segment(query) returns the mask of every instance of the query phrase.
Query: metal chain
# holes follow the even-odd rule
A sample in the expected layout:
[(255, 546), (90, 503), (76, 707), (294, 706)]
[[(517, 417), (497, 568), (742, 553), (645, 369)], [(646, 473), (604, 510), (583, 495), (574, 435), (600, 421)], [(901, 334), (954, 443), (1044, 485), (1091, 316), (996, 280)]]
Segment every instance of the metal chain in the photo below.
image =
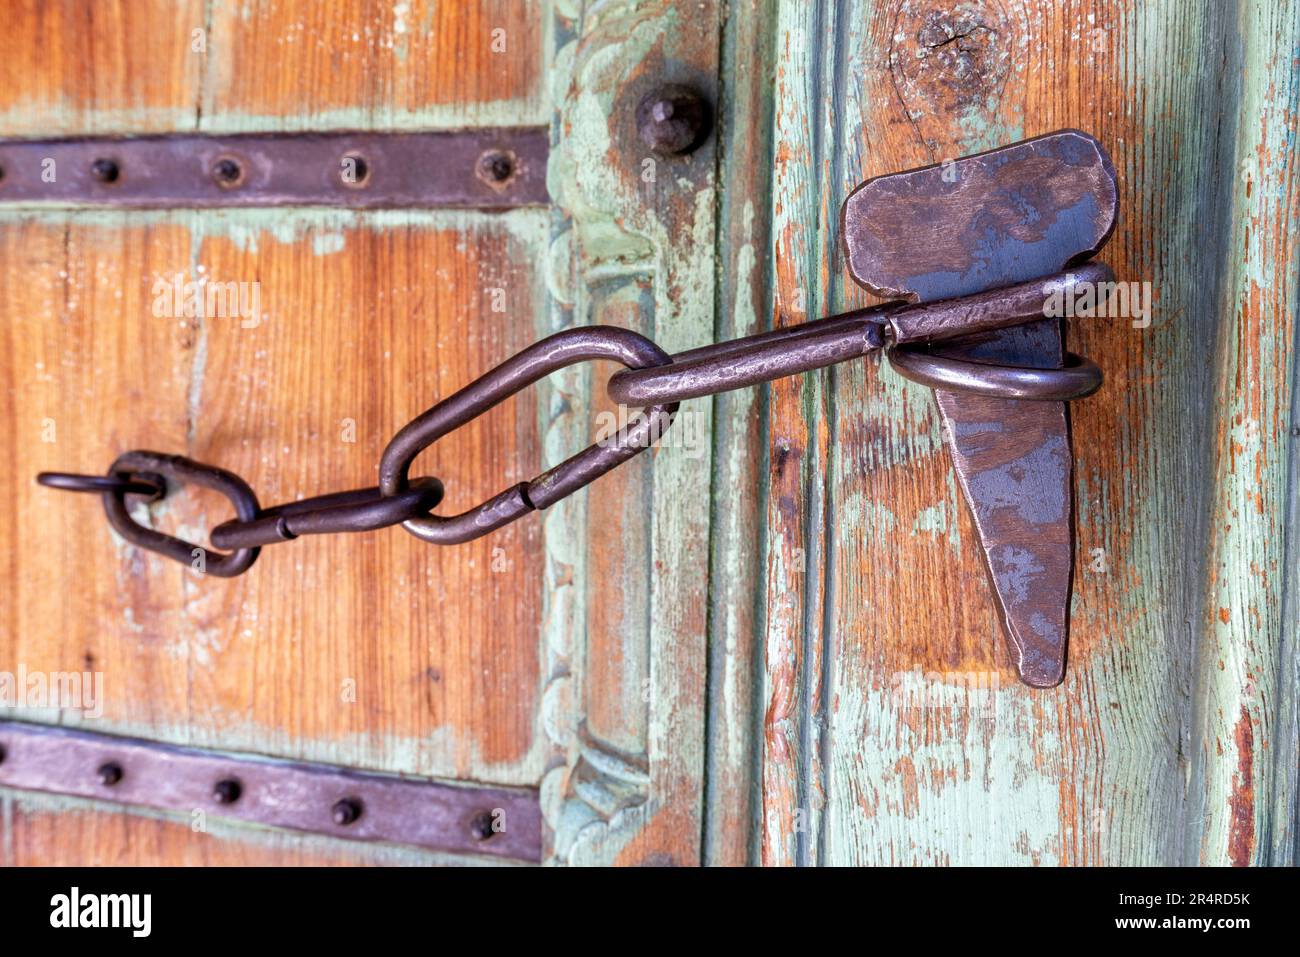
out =
[[(1114, 276), (1105, 264), (1089, 263), (1045, 279), (943, 302), (878, 306), (670, 355), (644, 336), (623, 328), (592, 326), (562, 331), (533, 344), (408, 423), (391, 440), (381, 456), (377, 487), (327, 494), (263, 509), (250, 486), (233, 473), (180, 456), (140, 450), (123, 453), (103, 476), (42, 472), (36, 480), (46, 487), (101, 494), (110, 525), (127, 541), (222, 578), (246, 572), (264, 546), (306, 535), (366, 531), (398, 525), (425, 541), (447, 545), (472, 540), (567, 497), (655, 443), (671, 424), (679, 403), (819, 369), (886, 348), (896, 372), (920, 382), (945, 389), (1031, 400), (1068, 400), (1089, 395), (1101, 385), (1101, 372), (1092, 362), (1070, 353), (1063, 369), (1025, 369), (958, 361), (928, 352), (931, 343), (1044, 319), (1047, 298), (1071, 287), (1109, 282)], [(613, 401), (644, 410), (611, 439), (598, 442), (530, 481), (513, 486), (458, 516), (432, 515), (444, 493), (439, 479), (407, 477), (412, 461), (430, 445), (545, 376), (573, 364), (597, 359), (618, 361), (626, 368), (610, 378), (606, 388)], [(237, 515), (211, 532), (213, 551), (143, 526), (128, 513), (127, 495), (157, 501), (177, 485), (207, 486), (228, 497)]]

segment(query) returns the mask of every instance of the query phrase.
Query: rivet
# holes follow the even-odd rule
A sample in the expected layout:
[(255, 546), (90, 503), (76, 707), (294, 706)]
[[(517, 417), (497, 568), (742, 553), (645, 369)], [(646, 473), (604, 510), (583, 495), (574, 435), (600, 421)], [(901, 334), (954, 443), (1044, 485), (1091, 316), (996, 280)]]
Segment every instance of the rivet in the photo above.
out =
[(368, 184), (370, 173), (368, 162), (363, 155), (353, 152), (344, 155), (341, 160), (339, 178), (344, 186), (355, 189), (362, 188)]
[(671, 155), (679, 155), (691, 152), (701, 144), (708, 132), (709, 118), (708, 106), (698, 93), (686, 87), (673, 85), (660, 88), (643, 98), (636, 108), (635, 117), (639, 136), (643, 143), (656, 153)]
[(473, 818), (470, 825), (471, 836), (480, 841), (485, 841), (494, 837), (497, 833), (494, 827), (494, 818), (491, 811), (482, 811)]
[(517, 171), (517, 157), (513, 152), (493, 149), (486, 151), (480, 155), (476, 168), (476, 175), (494, 189), (501, 191), (513, 180)]
[(242, 793), (242, 784), (238, 779), (232, 778), (218, 780), (213, 789), (213, 799), (220, 804), (232, 804), (239, 800)]
[(105, 786), (113, 786), (119, 783), (123, 776), (123, 770), (120, 764), (113, 762), (107, 762), (99, 767), (97, 773), (101, 784)]
[(348, 797), (342, 799), (335, 803), (332, 809), (332, 818), (335, 824), (341, 826), (346, 826), (350, 825), (360, 818), (364, 807), (358, 798)]
[(104, 158), (98, 158), (91, 165), (92, 175), (101, 182), (108, 184), (116, 182), (120, 175), (120, 168), (115, 160)]
[(6, 751), (3, 745), (0, 743), (0, 764), (4, 763), (6, 756)]
[(222, 157), (213, 165), (211, 173), (218, 185), (224, 188), (234, 188), (241, 184), (244, 178), (243, 166), (239, 161), (230, 157)]

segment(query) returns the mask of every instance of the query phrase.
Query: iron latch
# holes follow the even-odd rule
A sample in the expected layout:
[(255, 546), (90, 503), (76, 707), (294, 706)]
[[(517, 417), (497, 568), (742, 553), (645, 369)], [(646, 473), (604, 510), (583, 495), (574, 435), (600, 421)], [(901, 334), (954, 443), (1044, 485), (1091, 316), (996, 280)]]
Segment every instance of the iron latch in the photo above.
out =
[[(630, 330), (599, 326), (568, 329), (534, 344), (423, 413), (396, 433), (379, 459), (379, 486), (263, 509), (247, 483), (223, 470), (159, 452), (127, 451), (101, 477), (43, 473), (38, 482), (101, 494), (110, 522), (126, 540), (222, 577), (250, 568), (261, 547), (305, 534), (366, 530), (399, 523), (424, 541), (450, 545), (476, 538), (571, 494), (659, 440), (683, 400), (770, 381), (886, 350), (896, 372), (935, 389), (946, 442), (974, 520), (995, 597), (1021, 680), (1035, 687), (1052, 687), (1064, 678), (1074, 549), (1071, 435), (1065, 402), (1092, 394), (1103, 382), (1097, 366), (1065, 350), (1063, 320), (1050, 314), (1049, 303), (1082, 293), (1104, 294), (1114, 278), (1108, 266), (1090, 261), (1115, 230), (1118, 202), (1115, 170), (1100, 143), (1083, 132), (1065, 130), (950, 162), (868, 180), (852, 192), (843, 207), (841, 231), (850, 272), (860, 285), (895, 302), (671, 355)], [(432, 443), (557, 369), (593, 359), (613, 360), (627, 367), (608, 381), (614, 401), (644, 409), (616, 435), (458, 515), (433, 514), (443, 487), (437, 479), (409, 477), (412, 460)], [(225, 553), (166, 536), (140, 523), (127, 508), (127, 497), (156, 496), (191, 482), (217, 488), (230, 497), (238, 516), (213, 530), (211, 544)]]

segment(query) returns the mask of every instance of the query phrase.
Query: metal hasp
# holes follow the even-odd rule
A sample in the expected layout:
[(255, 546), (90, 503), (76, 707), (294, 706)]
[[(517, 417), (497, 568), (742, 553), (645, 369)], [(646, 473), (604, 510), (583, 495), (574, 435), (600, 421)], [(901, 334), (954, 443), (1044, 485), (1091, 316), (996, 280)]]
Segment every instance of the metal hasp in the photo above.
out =
[(144, 741), (15, 722), (0, 722), (0, 788), (31, 790), (152, 808), (183, 815), (191, 822), (196, 813), (354, 840), (391, 843), (460, 854), (475, 854), (534, 862), (541, 860), (542, 826), (538, 793), (534, 790), (471, 786), (414, 780), (337, 768), (185, 749)]
[[(895, 364), (913, 378), (952, 382), (951, 370), (931, 368), (938, 358), (899, 350), (909, 343), (928, 343), (1041, 320), (1045, 294), (1067, 295), (1114, 279), (1108, 267), (1091, 262), (1047, 278), (956, 299), (922, 304), (878, 306), (669, 355), (637, 332), (603, 325), (562, 330), (526, 348), (412, 420), (393, 437), (380, 460), (380, 486), (316, 496), (264, 509), (246, 482), (222, 468), (159, 452), (136, 450), (119, 455), (105, 476), (42, 471), (35, 481), (60, 490), (100, 493), (111, 526), (127, 541), (219, 578), (247, 572), (263, 547), (307, 535), (374, 530), (399, 523), (422, 540), (444, 545), (468, 542), (566, 497), (653, 444), (671, 424), (679, 401), (745, 387), (855, 359), (892, 343)], [(442, 497), (442, 483), (434, 477), (408, 478), (409, 465), (425, 448), (527, 386), (567, 365), (597, 359), (615, 360), (628, 367), (610, 378), (606, 391), (615, 402), (644, 409), (615, 436), (608, 436), (530, 481), (513, 486), (454, 517), (430, 514)], [(217, 526), (209, 536), (216, 551), (161, 533), (133, 516), (126, 496), (152, 503), (191, 484), (217, 489), (235, 506), (236, 517)], [(1065, 399), (1088, 394), (1101, 384), (1101, 370), (1081, 358), (1071, 370), (1032, 370), (972, 364), (960, 380), (963, 387), (1007, 395)]]
[[(1060, 390), (1036, 401), (1003, 396), (1030, 393), (978, 388), (988, 375), (970, 375), (993, 366), (1032, 383), (1035, 369), (1061, 370), (1068, 365), (1061, 319), (1041, 319), (1018, 327), (985, 332), (912, 352), (895, 350), (891, 358), (900, 373), (935, 386), (944, 439), (973, 517), (994, 594), (1021, 681), (1036, 687), (1051, 687), (1064, 680), (1074, 551), (1072, 460), (1069, 419), (1064, 401), (1050, 401)], [(955, 161), (869, 180), (851, 193), (843, 208), (842, 234), (853, 279), (874, 293), (918, 302), (957, 297), (1045, 277), (1092, 257), (1107, 242), (1117, 222), (1118, 194), (1114, 167), (1100, 144), (1084, 132), (1065, 130)]]
[[(876, 178), (855, 189), (844, 204), (842, 233), (853, 278), (876, 294), (906, 300), (672, 354), (630, 330), (597, 325), (564, 330), (535, 343), (439, 402), (403, 427), (383, 450), (378, 487), (324, 495), (263, 510), (248, 484), (224, 469), (141, 449), (121, 455), (104, 477), (42, 472), (38, 482), (67, 490), (100, 492), (112, 526), (128, 541), (220, 578), (241, 574), (251, 566), (261, 546), (314, 534), (367, 531), (398, 523), (424, 541), (447, 545), (469, 541), (561, 500), (655, 443), (671, 423), (679, 402), (810, 371), (886, 348), (896, 372), (935, 388), (945, 437), (967, 499), (1020, 677), (1034, 687), (1052, 687), (1064, 677), (1073, 558), (1072, 458), (1066, 402), (1097, 390), (1103, 377), (1095, 364), (1064, 351), (1062, 320), (1043, 317), (1053, 299), (1086, 288), (1086, 301), (1097, 302), (1115, 278), (1107, 265), (1088, 262), (1115, 229), (1118, 197), (1114, 169), (1096, 139), (1069, 129), (937, 166)], [(429, 445), (564, 365), (609, 358), (626, 366), (609, 380), (607, 391), (614, 401), (643, 409), (617, 436), (603, 439), (528, 482), (520, 483), (457, 515), (431, 514), (443, 491), (437, 478), (409, 478), (411, 462)], [(157, 531), (131, 517), (126, 495), (158, 499), (159, 491), (191, 483), (224, 493), (237, 515), (213, 531), (214, 552)], [(683, 122), (697, 136), (688, 98), (670, 99), (664, 91), (647, 101), (647, 124)], [(539, 164), (516, 164), (477, 162), (475, 176), (491, 179), (535, 174)], [(472, 134), (444, 134), (443, 145), (473, 141)], [(502, 131), (483, 133), (500, 153)], [(336, 139), (325, 152), (357, 145)]]
[(545, 128), (479, 128), (461, 131), (380, 133), (360, 132), (194, 135), (0, 142), (0, 204), (37, 205), (95, 205), (130, 208), (188, 208), (322, 205), (355, 208), (502, 208), (549, 203), (545, 180), (550, 134)]

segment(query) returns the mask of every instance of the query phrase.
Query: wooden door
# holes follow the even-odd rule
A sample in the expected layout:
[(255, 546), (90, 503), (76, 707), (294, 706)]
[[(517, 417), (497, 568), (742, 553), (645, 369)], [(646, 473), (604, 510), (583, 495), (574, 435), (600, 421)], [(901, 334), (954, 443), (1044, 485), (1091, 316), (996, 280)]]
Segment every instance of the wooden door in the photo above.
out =
[[(1297, 768), (1294, 364), (1300, 19), (1289, 0), (1253, 3), (996, 0), (368, 3), (367, 2), (22, 3), (1, 40), (0, 136), (18, 137), (550, 126), (549, 208), (438, 210), (0, 208), (5, 435), (0, 671), (100, 673), (103, 713), (15, 707), (9, 718), (194, 748), (515, 790), (541, 805), (544, 861), (627, 864), (1275, 864), (1294, 860)], [(849, 282), (839, 247), (838, 205), (859, 181), (1070, 126), (1096, 134), (1120, 171), (1122, 222), (1102, 258), (1155, 293), (1149, 326), (1073, 320), (1070, 344), (1106, 369), (1105, 389), (1073, 408), (1078, 536), (1069, 673), (1058, 689), (1021, 687), (1010, 666), (930, 395), (874, 359), (685, 405), (664, 443), (574, 497), (470, 544), (438, 549), (396, 530), (277, 544), (239, 579), (204, 578), (116, 538), (97, 504), (34, 486), (41, 469), (99, 471), (127, 448), (177, 452), (241, 473), (267, 502), (372, 484), (387, 439), (411, 417), (543, 334), (593, 322), (636, 329), (673, 352), (871, 302)], [(459, 863), (482, 858), (232, 822), (0, 787), (0, 863)], [(610, 411), (600, 363), (559, 372), (421, 456), (459, 511), (584, 447)], [(691, 85), (712, 104), (713, 134), (685, 157), (653, 156), (637, 136), (634, 107), (662, 83)], [(175, 274), (258, 283), (265, 322), (160, 319), (149, 309), (152, 283)], [(152, 509), (159, 527), (197, 537), (229, 514), (219, 497), (187, 493)]]
[(1293, 860), (1296, 837), (1296, 632), (1294, 352), (1298, 254), (1290, 229), (1300, 208), (1296, 171), (1297, 9), (1291, 2), (898, 2), (779, 3), (756, 14), (772, 39), (772, 314), (789, 322), (867, 301), (848, 281), (838, 246), (836, 208), (862, 178), (951, 158), (1068, 126), (1090, 131), (1107, 146), (1120, 176), (1120, 225), (1102, 255), (1122, 279), (1151, 283), (1155, 301), (1148, 322), (1071, 320), (1070, 347), (1097, 360), (1107, 375), (1102, 392), (1072, 406), (1078, 534), (1068, 678), (1047, 692), (1018, 685), (999, 632), (968, 513), (956, 486), (931, 396), (876, 362), (772, 385), (769, 406), (762, 671), (756, 679), (761, 747), (759, 856), (767, 864), (1283, 864)]

